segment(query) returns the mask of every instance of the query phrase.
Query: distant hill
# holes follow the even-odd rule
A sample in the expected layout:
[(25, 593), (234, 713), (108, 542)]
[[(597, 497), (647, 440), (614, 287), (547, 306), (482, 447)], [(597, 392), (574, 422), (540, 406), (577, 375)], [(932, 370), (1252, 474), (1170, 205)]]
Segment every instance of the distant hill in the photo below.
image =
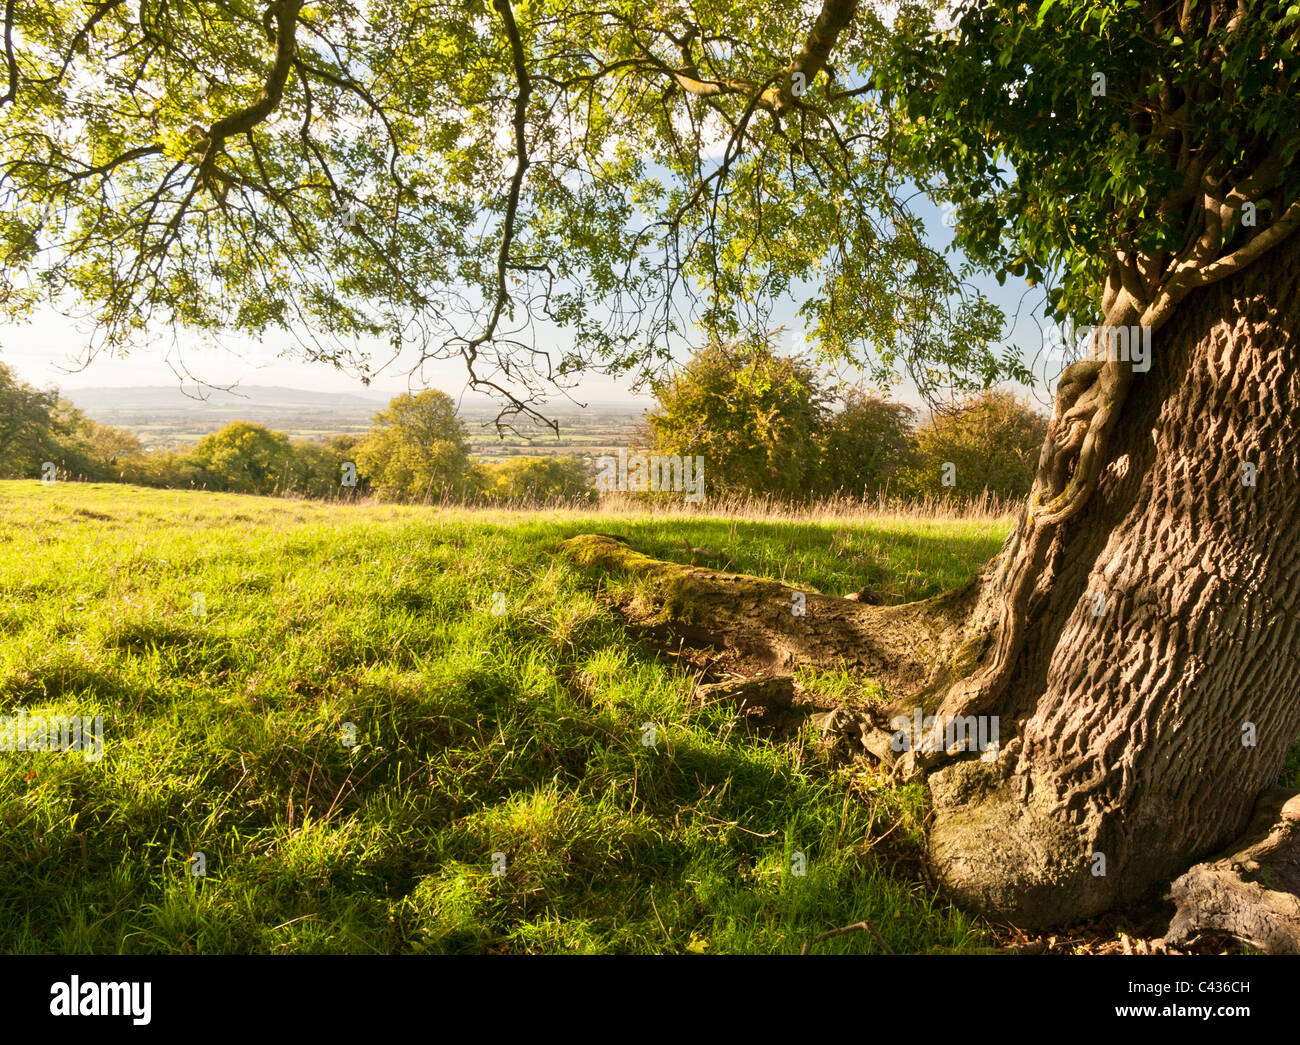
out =
[[(228, 391), (218, 388), (182, 390), (178, 385), (64, 389), (62, 395), (94, 418), (103, 411), (136, 413), (180, 410), (191, 414), (198, 412), (221, 412), (274, 409), (366, 410), (372, 413), (387, 405), (398, 391), (362, 391), (354, 393), (334, 393), (276, 386), (240, 385)], [(646, 403), (594, 401), (581, 405), (558, 399), (542, 407), (542, 412), (554, 416), (597, 413), (618, 415), (640, 414)], [(501, 404), (487, 397), (468, 395), (457, 397), (462, 414), (478, 416), (497, 413)]]
[(176, 385), (111, 388), (66, 389), (63, 395), (93, 417), (98, 411), (158, 411), (183, 410), (188, 412), (217, 411), (224, 413), (249, 409), (301, 408), (368, 410), (372, 412), (385, 404), (392, 397), (383, 393), (332, 393), (274, 386), (238, 386), (230, 391), (208, 388), (187, 392)]

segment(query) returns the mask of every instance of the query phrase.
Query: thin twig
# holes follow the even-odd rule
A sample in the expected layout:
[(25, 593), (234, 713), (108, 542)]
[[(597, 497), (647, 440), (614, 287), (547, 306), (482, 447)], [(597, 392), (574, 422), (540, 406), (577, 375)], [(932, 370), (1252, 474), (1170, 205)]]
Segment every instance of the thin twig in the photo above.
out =
[(779, 832), (775, 830), (765, 833), (758, 833), (744, 827), (738, 823), (719, 819), (708, 814), (704, 814), (706, 818), (718, 824), (737, 828), (738, 830), (759, 838), (770, 838), (776, 836)]
[(805, 941), (801, 950), (801, 955), (806, 955), (811, 944), (817, 943), (827, 939), (857, 931), (869, 931), (886, 954), (894, 953), (883, 937), (869, 921), (864, 920), (854, 924), (825, 932), (811, 940)]

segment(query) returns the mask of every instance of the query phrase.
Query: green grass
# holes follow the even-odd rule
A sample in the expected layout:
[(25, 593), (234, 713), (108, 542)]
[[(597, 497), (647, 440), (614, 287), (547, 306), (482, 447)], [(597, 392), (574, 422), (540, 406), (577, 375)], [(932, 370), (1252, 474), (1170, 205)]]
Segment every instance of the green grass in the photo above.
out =
[[(70, 752), (0, 754), (0, 952), (796, 952), (809, 936), (869, 918), (896, 952), (985, 945), (988, 933), (905, 872), (920, 844), (925, 799), (920, 789), (887, 787), (868, 770), (830, 765), (809, 728), (780, 740), (750, 730), (723, 706), (691, 707), (691, 678), (632, 641), (580, 571), (555, 553), (562, 539), (581, 532), (617, 533), (652, 554), (685, 560), (683, 541), (721, 553), (735, 569), (799, 582), (836, 595), (870, 584), (891, 599), (912, 598), (962, 584), (1001, 542), (1005, 522), (772, 522), (625, 515), (519, 514), (324, 504), (110, 486), (0, 482), (0, 712), (104, 716), (105, 752), (98, 762)], [(817, 952), (873, 952), (880, 946), (865, 932), (820, 942)], [(190, 874), (193, 853), (206, 855), (206, 876)], [(643, 745), (645, 723), (655, 724), (655, 747)], [(807, 874), (791, 873), (800, 852)]]
[(719, 555), (709, 565), (805, 585), (828, 595), (846, 595), (868, 585), (890, 603), (915, 600), (953, 589), (969, 581), (980, 565), (998, 551), (1009, 527), (1002, 521), (890, 521), (886, 523), (771, 522), (654, 518), (624, 527), (601, 520), (603, 531), (628, 538), (640, 550), (659, 558), (690, 562), (683, 540)]

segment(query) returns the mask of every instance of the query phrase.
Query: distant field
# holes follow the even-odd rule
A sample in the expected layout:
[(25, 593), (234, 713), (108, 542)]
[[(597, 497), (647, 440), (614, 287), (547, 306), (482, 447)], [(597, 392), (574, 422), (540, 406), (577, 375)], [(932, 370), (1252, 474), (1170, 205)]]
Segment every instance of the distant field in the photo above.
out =
[[(22, 481), (0, 483), (0, 709), (104, 717), (105, 752), (95, 763), (74, 752), (0, 754), (0, 951), (63, 952), (797, 952), (806, 938), (868, 917), (896, 952), (982, 946), (988, 931), (937, 899), (914, 872), (925, 812), (922, 790), (887, 786), (869, 770), (828, 765), (811, 728), (783, 741), (753, 733), (726, 707), (691, 704), (692, 679), (632, 640), (595, 594), (599, 583), (555, 554), (562, 539), (581, 532), (617, 533), (653, 555), (683, 558), (686, 542), (722, 553), (732, 567), (841, 594), (869, 583), (890, 599), (912, 598), (962, 584), (1002, 542), (1006, 520), (735, 520), (620, 514), (474, 512), (412, 507), (328, 505), (230, 495)], [(818, 943), (817, 952), (872, 952), (879, 944), (857, 932)], [(862, 687), (845, 677), (807, 677), (809, 687)], [(206, 876), (191, 875), (193, 853), (205, 854)], [(793, 853), (805, 854), (807, 874), (791, 874)], [(656, 746), (644, 747), (645, 723), (656, 724)]]
[[(250, 421), (284, 433), (294, 440), (320, 441), (333, 434), (363, 435), (371, 426), (372, 412), (336, 413), (324, 418), (315, 413), (296, 414), (279, 411), (264, 415), (252, 409), (223, 413), (215, 411), (198, 420), (192, 412), (171, 417), (153, 411), (147, 418), (137, 418), (128, 412), (100, 411), (95, 420), (136, 433), (147, 450), (182, 449), (235, 421)], [(496, 458), (504, 456), (574, 456), (609, 453), (634, 445), (635, 418), (629, 416), (623, 419), (579, 418), (562, 426), (560, 434), (541, 430), (522, 435), (501, 435), (479, 422), (467, 424), (468, 441), (474, 458)]]
[[(329, 396), (294, 390), (248, 388), (246, 399), (209, 390), (207, 398), (188, 398), (175, 388), (74, 391), (70, 394), (95, 421), (135, 433), (149, 450), (183, 449), (234, 421), (249, 421), (287, 434), (290, 438), (318, 441), (332, 434), (361, 435), (370, 428), (374, 415), (386, 405), (381, 398), (371, 402), (352, 395)], [(559, 430), (519, 423), (517, 432), (498, 432), (494, 423), (500, 408), (471, 405), (461, 410), (473, 456), (480, 458), (507, 456), (576, 456), (599, 454), (634, 445), (643, 410), (631, 405), (620, 407), (558, 408), (553, 411)]]

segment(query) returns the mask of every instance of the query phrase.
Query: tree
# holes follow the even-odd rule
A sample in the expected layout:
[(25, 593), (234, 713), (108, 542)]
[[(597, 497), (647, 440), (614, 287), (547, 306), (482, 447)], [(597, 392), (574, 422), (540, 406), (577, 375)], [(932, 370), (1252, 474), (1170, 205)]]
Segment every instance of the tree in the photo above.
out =
[(484, 466), (483, 486), (487, 497), (501, 502), (519, 504), (533, 504), (585, 502), (594, 500), (594, 491), (581, 461), (574, 458), (516, 457)]
[(341, 461), (350, 460), (361, 437), (348, 433), (336, 433), (324, 437), (320, 444)]
[(1029, 924), (1085, 916), (1141, 895), (1241, 831), (1300, 728), (1300, 686), (1279, 667), (1300, 655), (1300, 634), (1276, 607), (1294, 573), (1296, 465), (1294, 426), (1281, 408), (1297, 375), (1293, 230), (1300, 220), (1294, 11), (1279, 3), (1104, 4), (1042, 3), (1032, 19), (1003, 4), (978, 3), (964, 9), (956, 33), (937, 35), (921, 24), (900, 31), (918, 42), (885, 78), (911, 123), (910, 144), (958, 208), (957, 240), (978, 263), (1047, 283), (1050, 313), (1097, 325), (1083, 358), (1063, 374), (1027, 510), (982, 584), (967, 631), (988, 646), (978, 665), (934, 702), (938, 715), (998, 715), (1015, 725), (1015, 739), (996, 767), (962, 760), (930, 777), (937, 810), (929, 841), (938, 876), (959, 899)]
[(379, 494), (384, 497), (424, 499), (463, 495), (468, 489), (469, 449), (463, 424), (456, 416), (454, 402), (445, 394), (433, 388), (416, 394), (407, 394), (393, 398), (388, 408), (375, 415), (371, 428), (355, 447), (356, 463), (359, 471)]
[(120, 463), (121, 477), (124, 481), (135, 484), (168, 488), (192, 488), (216, 479), (211, 476), (204, 476), (187, 453), (170, 450), (166, 451), (156, 450), (124, 459)]
[(918, 427), (915, 434), (916, 463), (903, 479), (910, 492), (921, 494), (953, 492), (974, 495), (987, 491), (1006, 498), (1024, 497), (1031, 487), (1047, 428), (1047, 419), (1010, 393), (990, 391), (974, 396), (956, 408), (935, 413)]
[(831, 494), (843, 493), (857, 496), (882, 490), (912, 463), (912, 429), (916, 412), (902, 404), (890, 402), (855, 386), (844, 393), (842, 407), (825, 422), (819, 445), (822, 489)]
[(202, 437), (185, 459), (196, 469), (196, 481), (201, 485), (220, 490), (260, 494), (267, 494), (287, 488), (293, 455), (288, 436), (250, 422), (231, 422), (218, 431)]
[(342, 454), (328, 445), (307, 440), (294, 440), (291, 444), (292, 457), (288, 474), (288, 489), (303, 496), (317, 498), (331, 497), (349, 489), (341, 485), (345, 474), (344, 465), (349, 458), (346, 453)]
[(32, 478), (40, 475), (42, 464), (57, 457), (59, 453), (58, 441), (59, 427), (53, 414), (58, 402), (57, 392), (38, 390), (17, 378), (6, 364), (0, 363), (0, 476), (7, 478)]
[(647, 417), (654, 453), (672, 456), (703, 456), (707, 489), (711, 495), (771, 495), (784, 498), (806, 496), (813, 488), (818, 477), (819, 451), (815, 440), (826, 410), (826, 395), (815, 372), (801, 360), (778, 356), (767, 342), (711, 344), (697, 351), (681, 372), (655, 386), (657, 405)]
[[(994, 762), (951, 751), (913, 760), (936, 802), (929, 844), (938, 879), (963, 902), (1026, 925), (1082, 917), (1143, 894), (1241, 829), (1300, 728), (1299, 634), (1291, 607), (1300, 561), (1295, 398), (1300, 97), (1294, 36), (1300, 13), (1279, 0), (1045, 0), (1037, 5), (971, 0), (941, 29), (929, 4), (902, 4), (891, 25), (856, 0), (823, 0), (814, 18), (797, 5), (711, 0), (684, 5), (448, 2), (120, 4), (106, 1), (6, 7), (8, 89), (0, 99), (0, 304), (17, 316), (47, 300), (82, 307), (99, 323), (95, 347), (128, 345), (153, 321), (250, 332), (297, 328), (316, 357), (347, 364), (359, 333), (416, 345), (418, 356), (462, 355), (472, 380), (530, 411), (536, 393), (591, 370), (654, 375), (695, 324), (720, 342), (767, 325), (774, 300), (797, 289), (804, 321), (828, 354), (863, 361), (877, 386), (905, 370), (929, 396), (1023, 375), (1014, 354), (994, 351), (1000, 317), (930, 245), (906, 201), (914, 186), (954, 207), (957, 242), (971, 263), (1042, 284), (1050, 316), (1103, 327), (1062, 377), (1027, 507), (1003, 551), (971, 590), (904, 610), (808, 599), (819, 624), (707, 598), (711, 628), (778, 644), (779, 658), (846, 662), (889, 679), (897, 709), (1002, 719), (1006, 742)], [(537, 342), (542, 326), (564, 326), (573, 346), (554, 359)], [(709, 588), (699, 569), (673, 583)]]
[(66, 400), (59, 400), (56, 409), (56, 419), (64, 433), (59, 440), (60, 462), (63, 469), (73, 476), (92, 481), (120, 480), (127, 475), (144, 452), (139, 438), (130, 432), (95, 422)]

